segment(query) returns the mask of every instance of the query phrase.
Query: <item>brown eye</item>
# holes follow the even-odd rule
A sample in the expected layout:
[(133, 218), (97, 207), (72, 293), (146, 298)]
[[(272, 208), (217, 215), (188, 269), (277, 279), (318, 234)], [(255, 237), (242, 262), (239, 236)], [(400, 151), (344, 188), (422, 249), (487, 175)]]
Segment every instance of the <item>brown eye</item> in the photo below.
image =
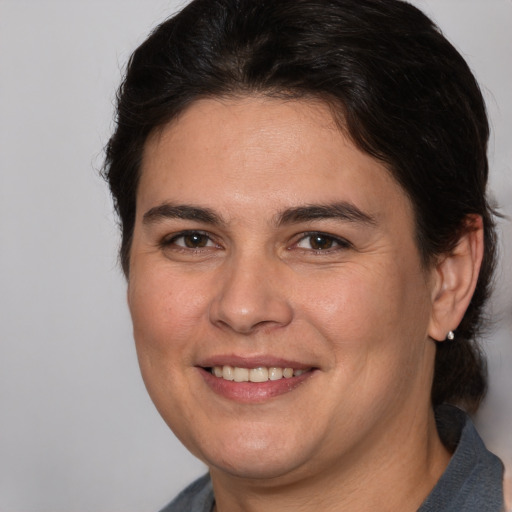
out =
[(210, 238), (207, 234), (202, 232), (196, 231), (192, 231), (188, 232), (185, 232), (173, 237), (164, 244), (167, 245), (173, 245), (184, 248), (191, 249), (199, 249), (207, 247), (215, 247), (216, 245)]
[(350, 243), (342, 239), (321, 233), (308, 233), (297, 243), (297, 247), (314, 251), (325, 251), (339, 249), (344, 249), (350, 247)]
[(334, 241), (332, 238), (322, 235), (313, 235), (309, 237), (309, 242), (312, 249), (317, 250), (324, 250), (332, 248)]
[(200, 233), (190, 233), (183, 236), (184, 245), (189, 248), (199, 248), (207, 246), (209, 239), (207, 235)]

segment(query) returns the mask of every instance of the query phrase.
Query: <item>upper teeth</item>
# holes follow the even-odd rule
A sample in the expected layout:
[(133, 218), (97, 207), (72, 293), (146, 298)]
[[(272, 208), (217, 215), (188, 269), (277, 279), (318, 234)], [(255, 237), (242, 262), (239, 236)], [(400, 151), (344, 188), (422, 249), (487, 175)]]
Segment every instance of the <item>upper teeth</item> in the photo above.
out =
[(262, 367), (247, 369), (249, 368), (236, 367), (225, 365), (223, 366), (214, 366), (212, 369), (212, 374), (220, 378), (231, 381), (240, 382), (265, 382), (269, 380), (278, 380), (282, 378), (289, 378), (301, 375), (308, 370), (298, 369), (274, 367)]

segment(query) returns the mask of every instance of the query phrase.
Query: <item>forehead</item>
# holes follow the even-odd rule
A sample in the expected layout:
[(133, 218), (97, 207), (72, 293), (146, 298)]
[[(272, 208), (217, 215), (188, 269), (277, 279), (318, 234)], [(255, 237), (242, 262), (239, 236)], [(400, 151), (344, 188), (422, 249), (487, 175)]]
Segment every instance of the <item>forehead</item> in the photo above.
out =
[(358, 149), (336, 124), (329, 106), (319, 101), (283, 100), (260, 97), (245, 97), (233, 99), (204, 99), (195, 102), (178, 118), (153, 134), (147, 141), (143, 156), (141, 179), (137, 199), (138, 206), (151, 207), (167, 201), (195, 204), (199, 201), (202, 205), (227, 210), (240, 215), (249, 208), (258, 215), (304, 204), (349, 201), (371, 214), (384, 212), (390, 200), (396, 200), (396, 206), (409, 208), (405, 194), (382, 163)]
[[(242, 171), (249, 158), (263, 168), (264, 161), (268, 162), (279, 153), (283, 154), (286, 150), (299, 156), (309, 151), (309, 145), (304, 145), (304, 139), (317, 134), (325, 141), (325, 136), (339, 138), (338, 128), (333, 118), (330, 108), (323, 102), (310, 100), (304, 101), (275, 99), (262, 96), (225, 97), (200, 99), (191, 104), (187, 109), (169, 123), (151, 134), (145, 146), (143, 154), (143, 169), (155, 164), (154, 156), (161, 154), (164, 146), (168, 147), (176, 156), (194, 161), (207, 157), (213, 166), (221, 159), (232, 162), (239, 157), (238, 167)], [(321, 140), (315, 137), (315, 149), (322, 150)]]

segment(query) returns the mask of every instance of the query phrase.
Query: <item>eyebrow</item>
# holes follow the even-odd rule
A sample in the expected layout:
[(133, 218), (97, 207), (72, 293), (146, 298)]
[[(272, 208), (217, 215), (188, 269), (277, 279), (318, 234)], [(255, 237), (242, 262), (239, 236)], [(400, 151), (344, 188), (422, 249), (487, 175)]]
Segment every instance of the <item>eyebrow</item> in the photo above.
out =
[(179, 219), (190, 220), (213, 225), (220, 225), (224, 223), (218, 215), (209, 208), (198, 207), (190, 205), (177, 205), (170, 203), (164, 203), (160, 205), (149, 209), (143, 216), (143, 224), (147, 225), (167, 219)]
[[(324, 219), (335, 219), (353, 223), (372, 225), (378, 224), (375, 217), (363, 211), (351, 203), (343, 201), (329, 204), (308, 205), (289, 208), (279, 213), (276, 217), (275, 224), (279, 226)], [(167, 202), (149, 209), (143, 216), (143, 224), (148, 225), (168, 219), (184, 219), (214, 225), (224, 225), (225, 223), (221, 217), (212, 210), (208, 208), (189, 205), (178, 205)]]
[(277, 225), (295, 224), (297, 223), (323, 219), (334, 219), (373, 226), (377, 224), (376, 217), (364, 212), (353, 204), (344, 201), (322, 205), (309, 205), (290, 208), (285, 210), (278, 215), (277, 220)]

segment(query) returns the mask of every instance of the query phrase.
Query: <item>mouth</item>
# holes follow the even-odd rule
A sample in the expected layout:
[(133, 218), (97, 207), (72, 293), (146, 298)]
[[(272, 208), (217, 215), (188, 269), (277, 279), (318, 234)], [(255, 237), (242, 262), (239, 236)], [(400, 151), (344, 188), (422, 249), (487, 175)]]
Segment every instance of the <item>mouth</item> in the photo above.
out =
[(294, 377), (299, 377), (307, 373), (312, 371), (312, 368), (300, 368), (295, 369), (290, 367), (279, 367), (273, 366), (269, 367), (261, 366), (254, 368), (249, 368), (228, 365), (216, 366), (204, 368), (217, 378), (225, 380), (239, 383), (243, 382), (262, 383), (269, 381), (278, 381), (284, 379), (290, 379)]
[(257, 359), (252, 361), (234, 357), (227, 357), (228, 361), (214, 361), (198, 367), (205, 382), (215, 394), (229, 400), (244, 404), (260, 404), (288, 393), (302, 386), (305, 382), (310, 380), (316, 373), (317, 368), (307, 366), (289, 361), (281, 361), (275, 360), (266, 362)]

